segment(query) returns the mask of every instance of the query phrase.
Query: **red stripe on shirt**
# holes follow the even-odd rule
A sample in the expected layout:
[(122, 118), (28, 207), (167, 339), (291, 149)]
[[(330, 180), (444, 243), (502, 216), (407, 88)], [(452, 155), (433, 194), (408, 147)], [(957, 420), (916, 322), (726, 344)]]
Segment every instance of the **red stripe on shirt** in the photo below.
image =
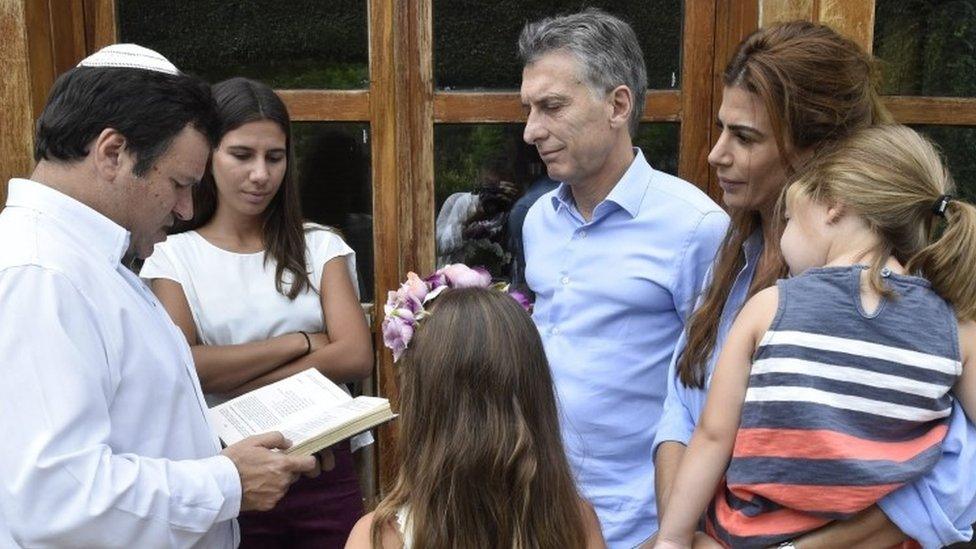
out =
[(755, 494), (805, 514), (814, 512), (827, 513), (855, 513), (875, 503), (889, 493), (904, 484), (902, 483), (884, 484), (863, 486), (801, 485), (769, 483), (765, 484), (728, 485), (735, 495)]
[(782, 509), (765, 513), (755, 517), (750, 517), (730, 508), (724, 496), (720, 494), (714, 499), (715, 515), (720, 527), (733, 536), (741, 537), (764, 536), (772, 536), (810, 531), (827, 524), (830, 520), (789, 509)]
[(804, 430), (749, 428), (738, 430), (733, 453), (733, 457), (776, 457), (800, 459), (836, 459), (908, 461), (928, 449), (941, 443), (945, 436), (948, 428), (946, 424), (939, 424), (920, 437), (906, 441), (888, 442), (868, 440), (830, 430)]

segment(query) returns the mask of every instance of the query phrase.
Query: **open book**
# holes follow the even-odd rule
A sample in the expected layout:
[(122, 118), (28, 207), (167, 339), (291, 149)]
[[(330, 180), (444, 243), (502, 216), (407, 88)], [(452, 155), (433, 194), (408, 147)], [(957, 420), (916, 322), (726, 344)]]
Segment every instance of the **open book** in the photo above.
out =
[(391, 410), (389, 401), (383, 398), (364, 396), (353, 398), (315, 369), (311, 368), (233, 399), (210, 409), (211, 418), (219, 436), (225, 444), (231, 445), (249, 436), (270, 431), (279, 431), (293, 444), (285, 453), (300, 455), (309, 455), (397, 417)]

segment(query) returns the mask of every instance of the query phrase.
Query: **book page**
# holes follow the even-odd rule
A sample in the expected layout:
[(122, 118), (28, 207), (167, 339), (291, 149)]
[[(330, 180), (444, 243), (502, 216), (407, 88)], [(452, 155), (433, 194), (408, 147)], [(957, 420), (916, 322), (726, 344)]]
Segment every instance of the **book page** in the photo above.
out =
[(387, 400), (381, 398), (361, 396), (337, 406), (320, 410), (316, 414), (303, 416), (297, 421), (290, 422), (282, 428), (282, 432), (287, 439), (293, 441), (296, 445), (301, 441), (307, 440), (338, 428), (343, 425), (353, 421), (379, 408), (388, 407)]
[[(228, 446), (251, 435), (282, 429), (286, 423), (302, 424), (326, 409), (352, 401), (349, 395), (315, 369), (309, 369), (226, 402), (211, 409), (211, 418), (220, 437)], [(287, 436), (295, 444), (301, 441)]]

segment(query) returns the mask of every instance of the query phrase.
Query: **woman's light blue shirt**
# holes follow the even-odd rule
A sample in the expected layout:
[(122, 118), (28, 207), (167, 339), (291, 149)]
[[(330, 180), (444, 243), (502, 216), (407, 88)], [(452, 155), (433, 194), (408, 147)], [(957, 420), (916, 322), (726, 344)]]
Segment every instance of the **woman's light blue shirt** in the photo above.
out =
[[(976, 470), (976, 429), (968, 420), (957, 401), (950, 418), (949, 430), (943, 444), (942, 457), (934, 469), (923, 477), (890, 494), (878, 503), (887, 516), (906, 534), (926, 547), (939, 547), (971, 539), (973, 532), (971, 525), (976, 519), (976, 475), (971, 473)], [(736, 315), (745, 302), (763, 249), (762, 235), (758, 230), (745, 241), (743, 249), (745, 264), (736, 277), (721, 315), (715, 350), (708, 361), (705, 390), (686, 387), (676, 375), (676, 362), (686, 345), (686, 334), (682, 333), (669, 368), (668, 392), (653, 447), (655, 453), (661, 443), (669, 441), (677, 442), (687, 446), (705, 405), (707, 390), (720, 350), (724, 344)], [(711, 281), (710, 271), (706, 279), (706, 285)]]

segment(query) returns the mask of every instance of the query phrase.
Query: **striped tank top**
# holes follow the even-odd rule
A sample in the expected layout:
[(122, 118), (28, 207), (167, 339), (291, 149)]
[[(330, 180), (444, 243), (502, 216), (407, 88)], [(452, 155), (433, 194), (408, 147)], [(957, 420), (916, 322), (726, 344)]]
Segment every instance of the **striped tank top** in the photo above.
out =
[(926, 279), (883, 272), (887, 285), (896, 294), (870, 313), (864, 312), (859, 294), (861, 266), (815, 268), (798, 277), (778, 282), (779, 304), (774, 319), (755, 352), (740, 424), (726, 476), (706, 514), (707, 533), (728, 547), (767, 547), (802, 535), (833, 520), (845, 519), (930, 470), (939, 459), (952, 403), (949, 391), (961, 372), (957, 322), (952, 308), (932, 290)]

